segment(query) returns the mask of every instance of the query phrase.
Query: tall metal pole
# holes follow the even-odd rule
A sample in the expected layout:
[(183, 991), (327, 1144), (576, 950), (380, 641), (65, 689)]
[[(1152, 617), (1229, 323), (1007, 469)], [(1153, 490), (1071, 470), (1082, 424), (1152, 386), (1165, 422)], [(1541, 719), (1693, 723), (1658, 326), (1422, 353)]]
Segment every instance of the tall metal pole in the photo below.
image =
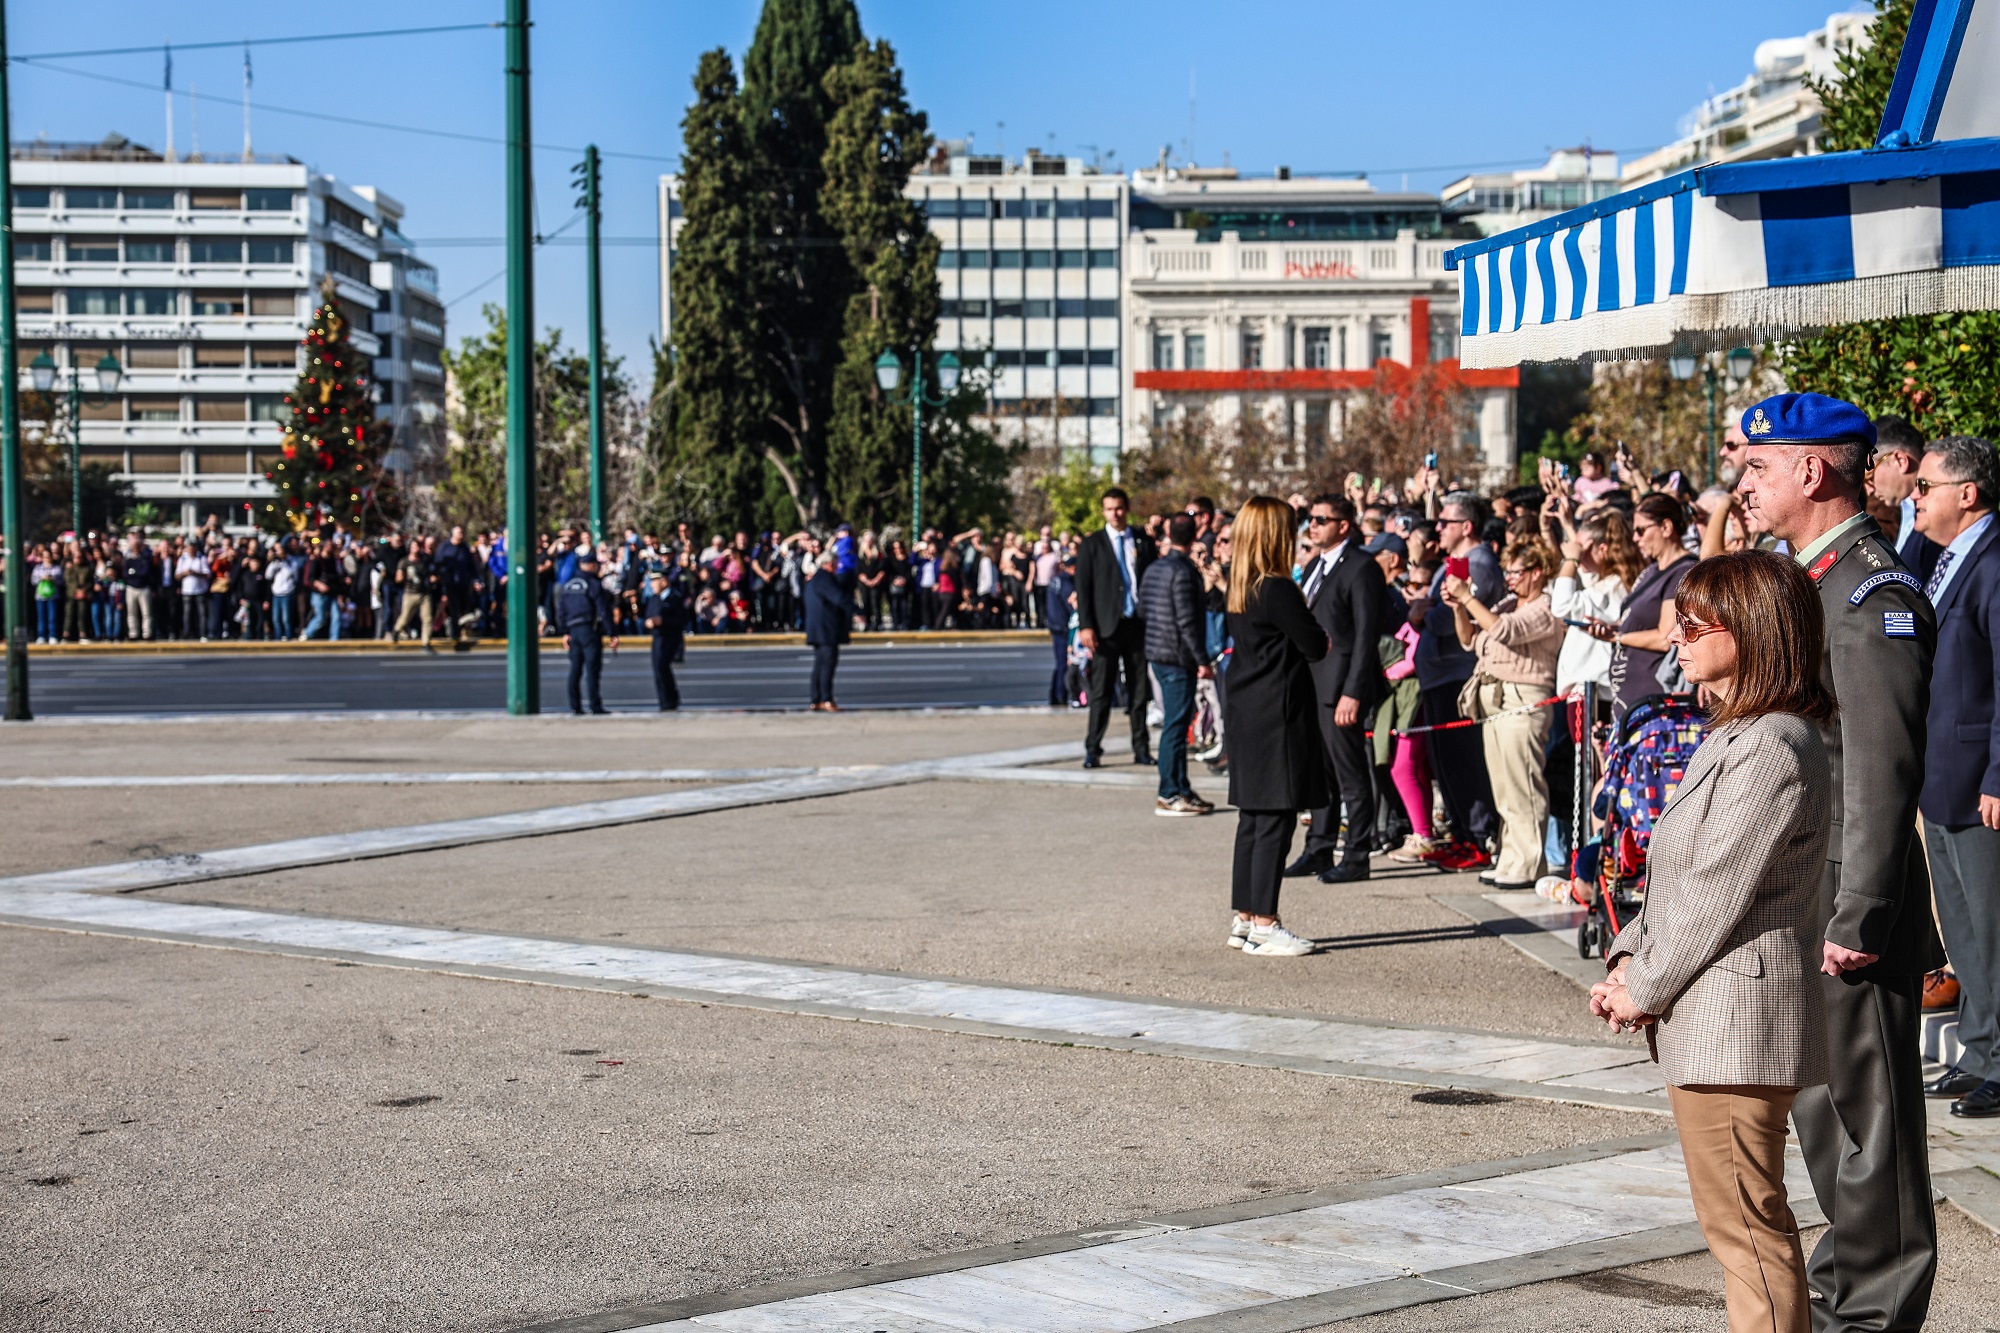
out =
[(599, 153), (593, 144), (585, 149), (584, 172), (587, 237), (587, 318), (589, 345), (589, 370), (590, 524), (595, 539), (600, 545), (606, 541), (605, 446), (604, 430), (600, 254)]
[(81, 518), (80, 435), (80, 401), (79, 368), (74, 363), (70, 368), (70, 381), (68, 394), (70, 465), (72, 480), (72, 532), (76, 540), (81, 544), (83, 528)]
[(922, 417), (925, 400), (922, 366), (922, 352), (919, 348), (915, 353), (915, 371), (911, 385), (913, 418), (912, 520), (910, 538), (910, 549), (913, 553), (922, 536)]
[(529, 38), (528, 0), (507, 0), (507, 254), (507, 496), (508, 632), (507, 707), (511, 715), (539, 713), (539, 637), (536, 578), (536, 446), (534, 431), (533, 195), (531, 165)]
[(17, 393), (19, 375), (16, 346), (10, 134), (5, 32), (5, 0), (0, 0), (0, 533), (4, 533), (6, 567), (4, 605), (6, 676), (5, 719), (22, 722), (31, 719), (27, 657), (29, 602), (23, 466)]

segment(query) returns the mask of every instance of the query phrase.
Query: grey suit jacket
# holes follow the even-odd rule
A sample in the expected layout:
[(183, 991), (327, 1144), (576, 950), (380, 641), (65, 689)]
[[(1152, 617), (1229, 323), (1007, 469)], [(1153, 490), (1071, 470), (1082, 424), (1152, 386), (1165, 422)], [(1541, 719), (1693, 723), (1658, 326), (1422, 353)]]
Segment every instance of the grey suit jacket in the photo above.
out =
[(1629, 953), (1626, 978), (1633, 1001), (1658, 1018), (1653, 1047), (1668, 1082), (1675, 1085), (1755, 1085), (1798, 1088), (1827, 1081), (1825, 1004), (1817, 973), (1821, 948), (1819, 893), (1829, 834), (1831, 781), (1828, 757), (1817, 725), (1793, 714), (1771, 713), (1729, 725), (1704, 739), (1652, 833), (1645, 907), (1612, 944), (1610, 959)]

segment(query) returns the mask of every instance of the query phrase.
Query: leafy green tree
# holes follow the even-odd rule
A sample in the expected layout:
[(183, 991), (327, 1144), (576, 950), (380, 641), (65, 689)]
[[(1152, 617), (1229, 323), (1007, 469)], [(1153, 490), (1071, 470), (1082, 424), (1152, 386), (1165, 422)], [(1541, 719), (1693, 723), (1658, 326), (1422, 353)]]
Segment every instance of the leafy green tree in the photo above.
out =
[[(1852, 401), (1872, 415), (1899, 414), (1929, 435), (1968, 434), (1992, 439), (2000, 430), (2000, 312), (1979, 311), (1929, 316), (1910, 316), (1837, 326), (1778, 348), (1782, 372), (1792, 389), (1819, 392)], [(1834, 79), (1813, 86), (1824, 104), (1822, 142), (1827, 151), (1864, 150), (1875, 143), (1895, 68), (1906, 38), (1914, 0), (1878, 0), (1869, 46), (1839, 55)]]
[(1101, 500), (1103, 492), (1112, 485), (1112, 469), (1091, 466), (1086, 451), (1077, 451), (1067, 457), (1060, 468), (1046, 473), (1032, 484), (1046, 499), (1048, 523), (1059, 533), (1087, 534), (1103, 527)]
[(762, 500), (770, 409), (756, 327), (765, 293), (768, 250), (761, 242), (760, 194), (734, 68), (726, 51), (717, 48), (702, 55), (694, 81), (696, 96), (683, 121), (682, 223), (672, 277), (674, 345), (656, 353), (656, 384), (661, 385), (649, 452), (645, 512), (657, 524), (684, 519), (708, 528), (750, 523)]
[(771, 429), (764, 452), (779, 484), (766, 493), (790, 501), (800, 522), (823, 523), (828, 517), (827, 441), (848, 298), (856, 285), (853, 266), (823, 212), (828, 125), (836, 108), (826, 80), (833, 68), (851, 58), (863, 38), (854, 0), (766, 0), (746, 59), (740, 99), (759, 194), (758, 234), (767, 242), (756, 328)]
[(841, 358), (835, 373), (827, 458), (828, 493), (835, 513), (858, 524), (878, 526), (905, 506), (910, 474), (910, 410), (891, 401), (877, 386), (873, 364), (885, 349), (909, 364), (911, 349), (925, 352), (925, 391), (930, 392), (934, 359), (930, 354), (940, 310), (936, 269), (940, 247), (919, 206), (902, 194), (908, 179), (929, 153), (931, 141), (924, 113), (910, 109), (892, 47), (884, 40), (858, 47), (852, 59), (827, 75), (826, 86), (835, 107), (825, 159), (824, 211), (862, 285), (848, 295)]
[[(483, 308), (488, 328), (442, 356), (453, 382), (456, 402), (449, 415), (445, 471), (435, 490), (441, 520), (475, 529), (504, 528), (506, 517), (507, 322), (503, 309), (491, 303)], [(562, 346), (560, 331), (552, 330), (534, 348), (536, 465), (541, 527), (583, 523), (589, 514), (588, 356)], [(620, 358), (606, 356), (604, 365), (607, 435), (607, 483), (614, 523), (633, 510), (630, 483), (634, 416)]]
[(304, 338), (305, 359), (294, 390), (283, 399), (290, 412), (279, 452), (264, 475), (276, 492), (257, 512), (259, 526), (273, 533), (294, 533), (335, 521), (360, 528), (364, 515), (377, 506), (378, 491), (389, 483), (380, 463), (390, 434), (388, 425), (377, 422), (362, 358), (352, 345), (348, 325), (330, 275), (323, 282), (319, 300)]

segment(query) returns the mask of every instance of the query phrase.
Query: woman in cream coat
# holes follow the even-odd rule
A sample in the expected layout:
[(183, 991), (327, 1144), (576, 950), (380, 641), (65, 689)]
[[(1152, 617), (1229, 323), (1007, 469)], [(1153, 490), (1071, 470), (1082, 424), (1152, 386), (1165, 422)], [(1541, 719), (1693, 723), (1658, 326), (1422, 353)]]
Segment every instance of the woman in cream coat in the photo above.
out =
[(1710, 1249), (1724, 1268), (1730, 1333), (1807, 1333), (1811, 1325), (1803, 1258), (1783, 1179), (1788, 1113), (1797, 1091), (1827, 1079), (1825, 1020), (1819, 977), (1818, 898), (1830, 821), (1830, 774), (1817, 723), (1835, 709), (1819, 673), (1825, 622), (1816, 591), (1794, 560), (1748, 550), (1712, 558), (1690, 570), (1676, 597), (1677, 625), (1669, 637), (1684, 670), (1712, 699), (1711, 732), (1695, 754), (1651, 834), (1646, 904), (1608, 951), (1612, 972), (1592, 991), (1592, 1011), (1621, 1031), (1643, 1026), (1666, 1077), (1697, 1216)]

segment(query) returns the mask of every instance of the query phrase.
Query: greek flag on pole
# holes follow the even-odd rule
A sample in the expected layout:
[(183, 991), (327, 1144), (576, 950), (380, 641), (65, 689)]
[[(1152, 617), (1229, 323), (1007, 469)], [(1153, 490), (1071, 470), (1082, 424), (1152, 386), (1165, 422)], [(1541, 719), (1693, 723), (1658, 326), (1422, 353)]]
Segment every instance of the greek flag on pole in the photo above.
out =
[[(1713, 166), (1690, 170), (1520, 229), (1456, 247), (1444, 260), (1461, 275), (1461, 363), (1468, 368), (1505, 367), (1526, 361), (1654, 355), (1673, 345), (1699, 350), (1865, 319), (2000, 307), (2000, 0), (1918, 0), (1878, 147), (1859, 152)], [(1941, 128), (1963, 137), (1934, 139)]]

